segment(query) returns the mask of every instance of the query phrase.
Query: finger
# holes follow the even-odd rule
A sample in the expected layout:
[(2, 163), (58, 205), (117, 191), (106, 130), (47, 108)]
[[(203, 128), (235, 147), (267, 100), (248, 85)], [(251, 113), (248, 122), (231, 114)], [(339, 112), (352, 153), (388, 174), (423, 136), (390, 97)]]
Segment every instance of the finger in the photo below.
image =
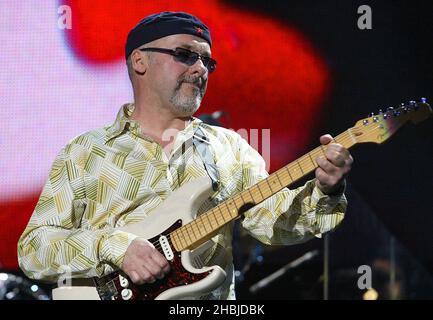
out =
[(330, 143), (333, 139), (333, 137), (329, 134), (325, 134), (320, 137), (320, 142), (322, 145), (326, 145)]
[[(315, 174), (316, 178), (318, 182), (321, 187), (330, 188), (338, 184), (341, 179), (339, 176), (335, 175), (330, 175), (321, 168), (320, 167), (316, 169)], [(322, 191), (324, 190), (323, 188)]]
[(151, 255), (149, 256), (155, 264), (159, 269), (160, 274), (161, 272), (161, 277), (162, 277), (167, 273), (170, 271), (170, 266), (167, 260), (158, 250), (154, 249)]
[(328, 174), (332, 174), (336, 172), (338, 168), (326, 158), (323, 156), (319, 156), (316, 161), (318, 165), (322, 170)]
[(328, 150), (326, 153), (326, 159), (335, 166), (340, 168), (345, 166), (346, 164), (346, 159), (344, 155), (343, 155), (339, 152), (332, 150)]
[(163, 268), (159, 266), (159, 264), (155, 262), (156, 261), (152, 258), (147, 261), (145, 266), (152, 276), (159, 279), (163, 278), (164, 276)]
[(146, 282), (146, 280), (147, 274), (142, 271), (136, 270), (135, 271), (131, 271), (130, 274), (131, 281), (135, 284), (136, 284), (140, 285)]
[(138, 271), (141, 279), (141, 283), (152, 283), (156, 281), (156, 279), (149, 270), (147, 265), (145, 266), (143, 265)]
[(316, 169), (315, 174), (317, 180), (319, 184), (319, 185), (323, 187), (329, 185), (329, 175), (320, 167)]
[(129, 275), (130, 278), (133, 283), (137, 283), (141, 280), (139, 274), (135, 271), (131, 271)]
[(162, 270), (164, 273), (168, 273), (170, 269), (170, 266), (167, 260), (163, 255), (158, 252), (158, 254), (152, 255), (152, 258), (155, 262)]
[(342, 145), (338, 143), (332, 143), (328, 145), (327, 150), (334, 150), (334, 151), (339, 153), (343, 155), (343, 156), (348, 158), (350, 155), (349, 151)]

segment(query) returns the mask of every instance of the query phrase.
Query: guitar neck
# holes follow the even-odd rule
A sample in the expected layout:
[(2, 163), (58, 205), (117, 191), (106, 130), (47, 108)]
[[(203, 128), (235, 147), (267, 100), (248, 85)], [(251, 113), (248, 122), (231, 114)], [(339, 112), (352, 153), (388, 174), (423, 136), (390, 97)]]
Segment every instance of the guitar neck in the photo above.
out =
[[(313, 150), (270, 175), (255, 185), (241, 192), (205, 213), (201, 215), (193, 221), (177, 229), (170, 235), (175, 248), (179, 251), (196, 247), (209, 239), (223, 226), (229, 222), (239, 217), (242, 213), (267, 199), (279, 191), (302, 178), (315, 170), (318, 166), (315, 160), (316, 158), (325, 154), (326, 147), (322, 145)], [(334, 138), (334, 142), (341, 144), (348, 149), (357, 143), (354, 133), (349, 129)]]

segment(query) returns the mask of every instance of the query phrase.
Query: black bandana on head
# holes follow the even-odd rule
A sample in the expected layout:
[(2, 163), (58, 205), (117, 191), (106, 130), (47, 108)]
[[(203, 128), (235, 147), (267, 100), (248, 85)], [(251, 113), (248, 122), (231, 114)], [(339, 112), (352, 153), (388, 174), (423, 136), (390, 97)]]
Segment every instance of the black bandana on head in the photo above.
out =
[(210, 32), (207, 26), (196, 17), (190, 14), (183, 12), (162, 12), (148, 16), (143, 19), (129, 32), (125, 47), (125, 59), (127, 59), (133, 50), (144, 44), (169, 35), (178, 34), (191, 34), (202, 38), (208, 42), (211, 47), (212, 45)]

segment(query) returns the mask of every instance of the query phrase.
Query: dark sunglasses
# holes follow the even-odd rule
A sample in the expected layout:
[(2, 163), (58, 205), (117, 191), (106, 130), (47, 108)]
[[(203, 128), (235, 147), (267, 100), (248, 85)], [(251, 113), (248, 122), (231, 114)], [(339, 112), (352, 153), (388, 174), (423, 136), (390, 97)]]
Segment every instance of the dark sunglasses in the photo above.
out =
[(216, 60), (206, 56), (203, 56), (197, 53), (184, 48), (179, 48), (179, 47), (173, 50), (172, 49), (158, 48), (140, 48), (139, 51), (145, 51), (158, 52), (168, 54), (173, 56), (176, 61), (183, 63), (189, 66), (194, 65), (200, 58), (203, 64), (207, 69), (209, 73), (215, 71), (216, 67)]

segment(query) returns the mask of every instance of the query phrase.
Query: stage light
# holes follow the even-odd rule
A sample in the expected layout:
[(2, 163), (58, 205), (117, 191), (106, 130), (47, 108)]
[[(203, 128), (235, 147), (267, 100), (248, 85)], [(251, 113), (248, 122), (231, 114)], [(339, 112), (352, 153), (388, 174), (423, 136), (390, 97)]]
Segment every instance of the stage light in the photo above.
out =
[(369, 288), (363, 295), (363, 300), (377, 300), (379, 296), (378, 292), (373, 288)]

